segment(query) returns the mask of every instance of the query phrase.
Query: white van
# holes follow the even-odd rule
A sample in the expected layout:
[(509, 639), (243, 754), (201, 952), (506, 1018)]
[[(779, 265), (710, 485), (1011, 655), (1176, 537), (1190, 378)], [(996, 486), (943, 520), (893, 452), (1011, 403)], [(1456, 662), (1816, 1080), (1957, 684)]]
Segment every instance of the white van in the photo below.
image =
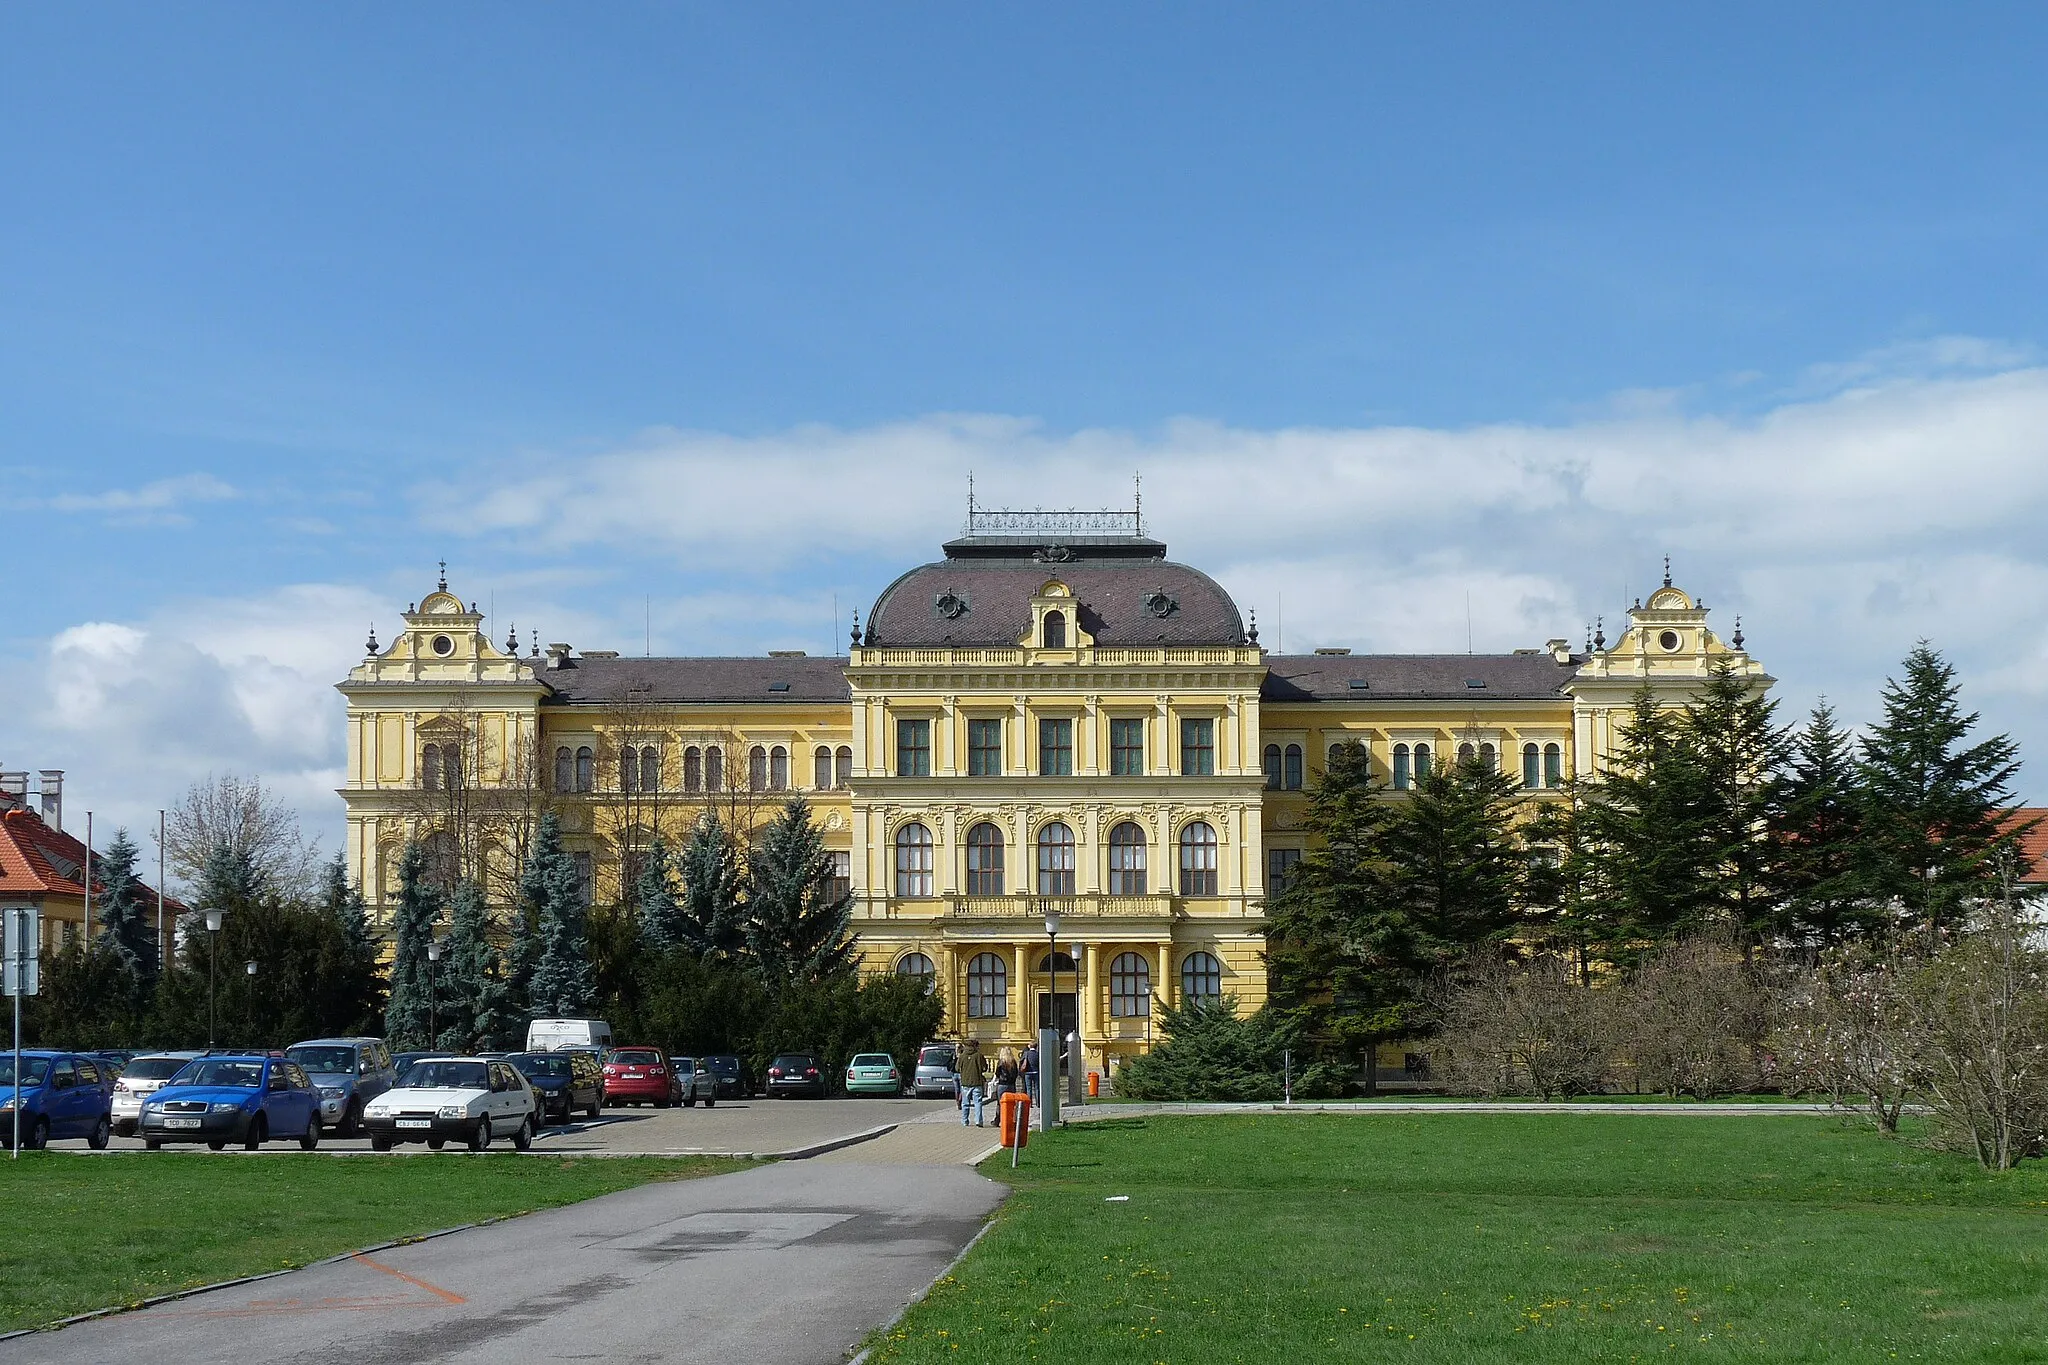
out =
[(611, 1025), (601, 1020), (579, 1019), (537, 1019), (530, 1022), (525, 1049), (531, 1053), (570, 1049), (609, 1050), (613, 1044)]

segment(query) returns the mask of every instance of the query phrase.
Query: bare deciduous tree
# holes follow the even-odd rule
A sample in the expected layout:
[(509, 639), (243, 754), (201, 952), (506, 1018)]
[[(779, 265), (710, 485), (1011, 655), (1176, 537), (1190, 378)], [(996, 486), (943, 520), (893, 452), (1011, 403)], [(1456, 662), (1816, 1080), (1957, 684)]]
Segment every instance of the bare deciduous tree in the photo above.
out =
[(1734, 940), (1712, 934), (1681, 939), (1647, 959), (1620, 993), (1618, 1024), (1626, 1041), (1622, 1057), (1633, 1071), (1636, 1088), (1706, 1098), (1752, 1087), (1759, 1077), (1769, 1019), (1767, 995), (1756, 970), (1744, 960)]
[(1918, 1070), (1915, 1012), (1908, 1007), (1907, 991), (1915, 964), (1904, 960), (1904, 945), (1882, 954), (1860, 947), (1837, 950), (1824, 956), (1816, 970), (1786, 977), (1777, 1002), (1777, 1022), (1771, 1037), (1779, 1063), (1779, 1080), (1791, 1091), (1819, 1091), (1837, 1108), (1861, 1110), (1882, 1133), (1896, 1133), (1901, 1114), (1917, 1092)]
[(1603, 1089), (1610, 1054), (1609, 993), (1581, 986), (1574, 965), (1548, 954), (1518, 964), (1493, 953), (1470, 958), (1439, 993), (1436, 1014), (1441, 1036), (1431, 1052), (1431, 1067), (1453, 1092), (1479, 1095), (1534, 1094), (1545, 1100)]
[(245, 855), (267, 885), (286, 895), (310, 893), (323, 871), (316, 838), (309, 842), (303, 837), (297, 811), (288, 805), (257, 776), (245, 778), (230, 771), (192, 784), (166, 815), (165, 854), (172, 874), (188, 888), (197, 884), (214, 849), (223, 843), (237, 856)]

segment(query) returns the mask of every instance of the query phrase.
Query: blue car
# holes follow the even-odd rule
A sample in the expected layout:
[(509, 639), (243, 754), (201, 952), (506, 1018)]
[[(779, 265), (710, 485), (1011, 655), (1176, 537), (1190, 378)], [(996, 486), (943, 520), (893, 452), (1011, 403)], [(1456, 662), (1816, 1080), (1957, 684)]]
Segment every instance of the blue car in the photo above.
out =
[(20, 1141), (24, 1148), (41, 1149), (53, 1138), (86, 1137), (94, 1149), (105, 1149), (111, 1135), (113, 1072), (104, 1062), (91, 1056), (43, 1050), (21, 1052), (21, 1076), (16, 1076), (13, 1052), (0, 1053), (0, 1144), (13, 1145), (18, 1109)]
[(234, 1141), (253, 1151), (270, 1138), (297, 1138), (303, 1150), (315, 1150), (322, 1133), (320, 1096), (301, 1065), (283, 1056), (247, 1055), (210, 1055), (193, 1060), (143, 1103), (138, 1129), (148, 1150), (157, 1150), (164, 1142), (203, 1142), (216, 1152)]

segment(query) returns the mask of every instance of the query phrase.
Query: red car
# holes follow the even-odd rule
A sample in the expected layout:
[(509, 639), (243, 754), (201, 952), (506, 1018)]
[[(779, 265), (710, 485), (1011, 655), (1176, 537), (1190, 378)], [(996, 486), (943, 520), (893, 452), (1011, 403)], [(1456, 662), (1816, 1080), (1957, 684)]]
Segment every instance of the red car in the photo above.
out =
[(614, 1049), (603, 1063), (605, 1105), (649, 1103), (661, 1108), (668, 1108), (680, 1097), (674, 1068), (662, 1049), (647, 1047), (624, 1047)]

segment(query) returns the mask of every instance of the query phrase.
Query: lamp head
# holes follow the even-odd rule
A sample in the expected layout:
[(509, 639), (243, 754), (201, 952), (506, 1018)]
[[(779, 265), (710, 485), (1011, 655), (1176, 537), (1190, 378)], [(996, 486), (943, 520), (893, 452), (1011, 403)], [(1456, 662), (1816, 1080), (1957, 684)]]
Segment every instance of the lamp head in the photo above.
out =
[(1056, 910), (1047, 910), (1044, 917), (1045, 927), (1049, 937), (1056, 937), (1061, 923), (1061, 914)]
[(428, 959), (432, 962), (438, 962), (441, 955), (441, 948), (438, 939), (430, 939), (426, 949)]
[(252, 977), (257, 974), (258, 968), (258, 964), (256, 960), (249, 960), (245, 962), (245, 970), (246, 974)]
[(224, 917), (224, 911), (217, 908), (211, 908), (204, 911), (204, 923), (208, 932), (217, 932), (221, 929)]

